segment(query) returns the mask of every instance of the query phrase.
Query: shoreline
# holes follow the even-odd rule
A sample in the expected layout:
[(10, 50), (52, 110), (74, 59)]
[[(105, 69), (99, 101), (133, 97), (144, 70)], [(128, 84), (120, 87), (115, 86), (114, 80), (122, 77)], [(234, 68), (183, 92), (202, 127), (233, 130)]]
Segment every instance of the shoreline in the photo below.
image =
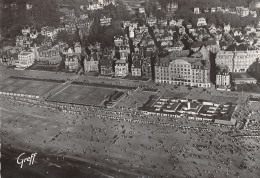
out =
[[(33, 153), (37, 153), (35, 160), (35, 164), (30, 167), (24, 163), (24, 167), (21, 169), (18, 168), (18, 172), (23, 172), (23, 169), (27, 170), (33, 166), (40, 167), (48, 167), (53, 166), (57, 168), (54, 174), (58, 173), (55, 177), (64, 177), (64, 175), (60, 176), (59, 172), (65, 169), (73, 168), (78, 167), (76, 168), (80, 173), (85, 167), (86, 172), (89, 172), (94, 175), (100, 177), (135, 177), (139, 176), (134, 174), (129, 172), (130, 171), (120, 169), (119, 173), (114, 167), (112, 168), (107, 164), (101, 163), (99, 160), (98, 164), (89, 159), (77, 157), (76, 155), (65, 155), (67, 156), (56, 155), (45, 150), (41, 150), (38, 148), (31, 148), (30, 151), (20, 148), (15, 147), (9, 148), (5, 145), (2, 144), (1, 152), (2, 156), (2, 162), (1, 160), (2, 168), (2, 175), (8, 177), (10, 172), (6, 173), (6, 168), (12, 165), (18, 165), (16, 162), (17, 157), (22, 153), (25, 153), (25, 155), (29, 155)], [(42, 172), (43, 171), (47, 168), (43, 168)], [(40, 165), (41, 162), (44, 165)]]

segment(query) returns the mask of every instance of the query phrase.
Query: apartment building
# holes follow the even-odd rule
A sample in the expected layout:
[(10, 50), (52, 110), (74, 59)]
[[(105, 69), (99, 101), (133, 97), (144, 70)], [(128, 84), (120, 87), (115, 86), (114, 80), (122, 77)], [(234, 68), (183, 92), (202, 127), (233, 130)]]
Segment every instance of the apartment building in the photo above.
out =
[(177, 11), (178, 9), (178, 3), (176, 2), (169, 2), (166, 6), (166, 12), (173, 13)]
[(129, 73), (128, 62), (126, 60), (120, 59), (121, 60), (117, 60), (115, 63), (115, 76), (119, 77), (123, 77), (128, 75)]
[(85, 72), (99, 72), (99, 68), (98, 67), (100, 58), (98, 53), (94, 53), (90, 54), (87, 58), (85, 58), (84, 62), (84, 66)]
[(110, 26), (112, 21), (112, 18), (110, 17), (102, 16), (102, 18), (100, 18), (100, 25), (103, 26)]
[(226, 67), (219, 67), (219, 70), (216, 75), (216, 86), (219, 88), (228, 87), (230, 84), (230, 75), (228, 71), (228, 68)]
[(77, 55), (74, 55), (70, 56), (66, 56), (65, 63), (65, 68), (69, 70), (70, 71), (75, 71), (79, 69), (79, 57)]
[(136, 59), (135, 61), (134, 59), (131, 67), (131, 72), (132, 76), (142, 76), (142, 67), (141, 60), (140, 59)]
[(245, 51), (220, 51), (217, 53), (216, 60), (216, 64), (219, 65), (227, 66), (229, 70), (229, 72), (239, 72), (254, 71), (256, 70), (256, 66), (255, 65), (257, 61), (257, 57), (258, 59), (260, 56), (260, 51), (258, 50), (249, 50)]
[(24, 36), (16, 36), (16, 47), (29, 48), (31, 44), (32, 40), (31, 42), (30, 37)]
[(58, 64), (62, 59), (62, 58), (59, 53), (59, 49), (58, 46), (52, 47), (46, 46), (42, 46), (37, 49), (35, 49), (35, 55), (36, 61), (41, 62), (39, 63), (50, 64)]
[(197, 27), (206, 26), (207, 24), (206, 19), (202, 17), (198, 19), (197, 23)]

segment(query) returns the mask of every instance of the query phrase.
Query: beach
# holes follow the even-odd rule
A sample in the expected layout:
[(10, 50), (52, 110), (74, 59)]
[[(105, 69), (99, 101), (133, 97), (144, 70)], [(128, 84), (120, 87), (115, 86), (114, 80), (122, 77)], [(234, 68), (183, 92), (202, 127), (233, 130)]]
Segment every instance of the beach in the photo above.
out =
[[(83, 115), (66, 113), (53, 109), (40, 108), (31, 104), (29, 105), (13, 102), (8, 99), (3, 99), (0, 106), (2, 117), (2, 144), (3, 150), (23, 150), (31, 153), (36, 152), (38, 153), (35, 159), (36, 163), (39, 156), (45, 160), (48, 156), (50, 160), (59, 158), (60, 160), (50, 161), (51, 165), (55, 164), (57, 169), (62, 173), (60, 177), (64, 177), (63, 173), (72, 168), (66, 168), (67, 164), (62, 159), (68, 159), (77, 160), (75, 165), (80, 164), (76, 171), (80, 170), (91, 169), (90, 174), (95, 173), (95, 169), (92, 169), (93, 164), (98, 167), (97, 174), (101, 176), (124, 177), (228, 177), (258, 177), (260, 174), (259, 164), (260, 166), (259, 138), (252, 138), (232, 137), (240, 132), (238, 129), (224, 126), (216, 126), (209, 123), (190, 121), (183, 119), (177, 119), (152, 117), (130, 114), (124, 111), (115, 114), (104, 109), (92, 109), (84, 110)], [(20, 170), (17, 164), (13, 172), (2, 167), (3, 176), (6, 174), (19, 174)], [(40, 173), (45, 177), (50, 177), (43, 167), (47, 164), (40, 161), (36, 165), (46, 173)], [(81, 175), (69, 176), (68, 177), (88, 177), (89, 172), (83, 172), (82, 176)], [(23, 152), (19, 154), (12, 154), (13, 158), (11, 164), (16, 164), (16, 158)], [(26, 168), (31, 171), (31, 166)]]

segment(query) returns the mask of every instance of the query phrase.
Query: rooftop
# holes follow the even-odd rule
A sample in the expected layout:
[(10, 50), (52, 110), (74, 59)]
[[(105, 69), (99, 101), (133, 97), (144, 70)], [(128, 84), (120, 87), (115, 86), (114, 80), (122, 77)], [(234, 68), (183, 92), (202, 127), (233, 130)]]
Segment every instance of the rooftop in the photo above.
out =
[(127, 63), (127, 61), (122, 59), (119, 60), (118, 61), (117, 59), (116, 64), (121, 63)]
[(247, 73), (231, 73), (231, 76), (232, 78), (237, 80), (242, 79), (254, 79), (254, 77), (253, 77)]
[(24, 56), (32, 54), (32, 52), (22, 51), (24, 52), (22, 52), (18, 55), (23, 55)]

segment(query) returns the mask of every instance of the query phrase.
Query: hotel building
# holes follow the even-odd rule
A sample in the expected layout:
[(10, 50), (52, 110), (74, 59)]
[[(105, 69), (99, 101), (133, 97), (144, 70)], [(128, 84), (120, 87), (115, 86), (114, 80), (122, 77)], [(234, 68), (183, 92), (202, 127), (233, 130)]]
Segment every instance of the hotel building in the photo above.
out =
[(216, 65), (220, 65), (227, 66), (229, 70), (229, 72), (239, 72), (254, 71), (256, 70), (256, 66), (255, 65), (257, 61), (257, 57), (258, 59), (260, 56), (260, 51), (258, 50), (249, 50), (245, 51), (220, 51), (217, 53), (216, 60)]
[(35, 57), (33, 52), (27, 51), (22, 51), (18, 56), (18, 60), (19, 62), (17, 67), (20, 68), (26, 68), (31, 66), (32, 65), (33, 65)]
[(202, 87), (210, 87), (210, 66), (208, 61), (201, 58), (179, 57), (173, 57), (170, 55), (163, 58), (159, 59), (158, 59), (155, 65), (155, 82), (158, 83), (165, 83), (179, 85), (186, 85)]

